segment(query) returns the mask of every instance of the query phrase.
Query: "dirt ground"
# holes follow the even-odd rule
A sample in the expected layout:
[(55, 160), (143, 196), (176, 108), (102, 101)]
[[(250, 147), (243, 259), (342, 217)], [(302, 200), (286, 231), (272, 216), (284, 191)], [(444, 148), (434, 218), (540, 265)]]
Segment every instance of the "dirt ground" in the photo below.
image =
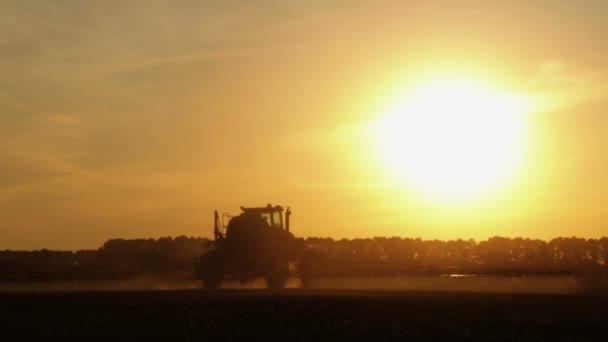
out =
[(327, 337), (331, 339), (352, 340), (391, 337), (431, 337), (481, 339), (534, 340), (604, 340), (608, 323), (608, 295), (599, 293), (591, 294), (485, 293), (463, 292), (433, 292), (349, 290), (314, 290), (288, 289), (277, 292), (249, 289), (208, 292), (196, 290), (130, 291), (65, 291), (0, 293), (0, 340), (15, 340), (49, 338), (77, 339), (97, 337), (108, 338), (148, 338), (168, 340), (198, 341), (210, 336), (221, 337), (248, 338), (259, 336), (269, 340), (308, 340), (312, 337)]

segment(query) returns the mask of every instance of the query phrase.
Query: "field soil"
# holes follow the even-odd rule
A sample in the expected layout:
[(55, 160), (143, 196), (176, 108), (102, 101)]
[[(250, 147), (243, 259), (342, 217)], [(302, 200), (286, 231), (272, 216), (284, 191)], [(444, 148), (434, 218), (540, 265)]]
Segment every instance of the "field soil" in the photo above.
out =
[(421, 292), (353, 290), (313, 290), (289, 289), (277, 292), (250, 290), (224, 290), (211, 292), (195, 290), (66, 292), (0, 292), (0, 341), (49, 338), (74, 339), (109, 338), (199, 341), (211, 336), (219, 337), (248, 338), (261, 335), (267, 340), (308, 340), (312, 337), (328, 337), (332, 339), (347, 340), (412, 337), (419, 338), (437, 337), (446, 338), (523, 340), (605, 340), (608, 323), (608, 295), (600, 293), (576, 294), (489, 293), (457, 292)]

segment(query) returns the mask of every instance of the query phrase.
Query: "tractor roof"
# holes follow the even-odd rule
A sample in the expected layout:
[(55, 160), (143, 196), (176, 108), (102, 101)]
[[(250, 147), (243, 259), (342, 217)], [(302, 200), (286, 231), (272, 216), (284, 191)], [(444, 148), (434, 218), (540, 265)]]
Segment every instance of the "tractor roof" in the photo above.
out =
[(270, 204), (266, 205), (268, 206), (262, 207), (252, 207), (248, 208), (241, 206), (241, 210), (244, 212), (266, 213), (281, 212), (285, 209), (279, 205), (273, 206)]

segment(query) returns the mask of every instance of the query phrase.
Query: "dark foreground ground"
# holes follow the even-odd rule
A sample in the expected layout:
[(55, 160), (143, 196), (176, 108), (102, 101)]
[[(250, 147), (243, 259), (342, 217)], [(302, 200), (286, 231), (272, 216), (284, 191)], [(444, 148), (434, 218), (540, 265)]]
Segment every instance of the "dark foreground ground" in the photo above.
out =
[(441, 337), (446, 338), (528, 340), (608, 340), (608, 296), (604, 294), (548, 295), (534, 294), (460, 293), (425, 292), (287, 290), (274, 293), (261, 290), (227, 290), (212, 292), (182, 290), (175, 291), (52, 292), (42, 293), (0, 293), (0, 340), (39, 340), (50, 337), (89, 340), (93, 337), (132, 340), (148, 339), (174, 341), (182, 340), (191, 341), (204, 340), (208, 336), (233, 337), (239, 339), (264, 336), (266, 340), (308, 340), (314, 337), (326, 337), (332, 340), (375, 339), (386, 337)]

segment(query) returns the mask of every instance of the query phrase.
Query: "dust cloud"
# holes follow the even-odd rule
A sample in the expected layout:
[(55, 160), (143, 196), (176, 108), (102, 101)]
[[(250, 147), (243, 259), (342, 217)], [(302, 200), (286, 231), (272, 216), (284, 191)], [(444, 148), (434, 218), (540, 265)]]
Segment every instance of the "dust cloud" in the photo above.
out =
[[(327, 290), (399, 291), (432, 291), (455, 292), (501, 293), (572, 294), (593, 291), (601, 291), (605, 292), (608, 288), (608, 278), (601, 282), (595, 281), (591, 283), (587, 280), (575, 277), (453, 277), (413, 277), (359, 278), (316, 278), (307, 280), (307, 289), (320, 291)], [(197, 280), (164, 280), (143, 277), (126, 281), (77, 281), (0, 283), (0, 292), (45, 292), (102, 291), (138, 291), (189, 290), (202, 289), (202, 283)], [(260, 277), (243, 284), (237, 281), (226, 281), (222, 284), (221, 289), (234, 290), (267, 289), (267, 285), (265, 280)], [(285, 285), (286, 291), (303, 288), (301, 280), (297, 278), (290, 278)]]
[(374, 290), (395, 291), (431, 291), (464, 292), (519, 293), (565, 294), (583, 292), (584, 286), (580, 279), (573, 277), (455, 277), (405, 277), (383, 278), (327, 278), (313, 279), (308, 282), (308, 287), (312, 289)]
[(69, 292), (92, 291), (126, 291), (175, 290), (196, 289), (201, 288), (200, 281), (180, 280), (163, 280), (144, 278), (139, 279), (115, 281), (59, 281), (37, 282), (22, 282), (0, 283), (0, 292)]

